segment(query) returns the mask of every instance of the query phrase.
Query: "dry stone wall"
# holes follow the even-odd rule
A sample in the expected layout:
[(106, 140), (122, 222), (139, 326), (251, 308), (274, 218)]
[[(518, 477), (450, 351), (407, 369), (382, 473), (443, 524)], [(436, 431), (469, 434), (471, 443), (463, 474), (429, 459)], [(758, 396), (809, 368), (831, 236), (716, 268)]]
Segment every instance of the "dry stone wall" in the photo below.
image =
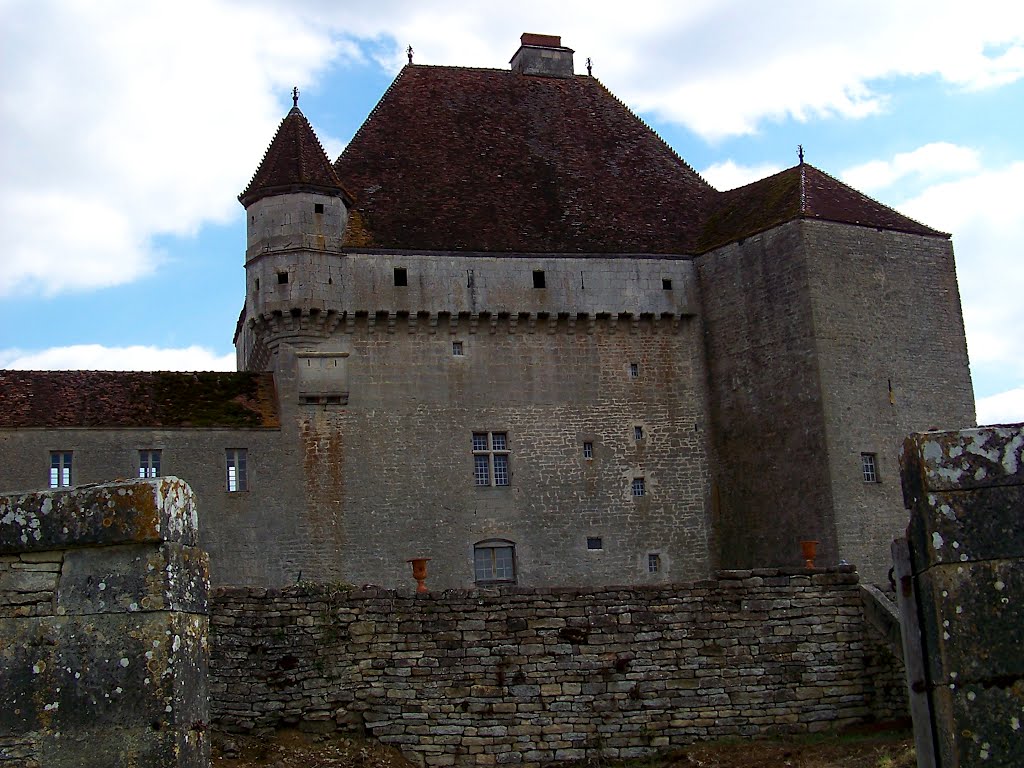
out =
[(900, 670), (863, 620), (856, 573), (847, 569), (782, 573), (777, 570), (721, 572), (717, 579), (681, 585), (617, 588), (455, 590), (422, 594), (374, 589), (349, 590), (301, 585), (283, 590), (220, 588), (211, 600), (211, 698), (215, 725), (230, 732), (298, 726), (309, 729), (359, 727), (425, 765), (534, 765), (555, 760), (629, 757), (706, 738), (818, 731), (905, 713)]

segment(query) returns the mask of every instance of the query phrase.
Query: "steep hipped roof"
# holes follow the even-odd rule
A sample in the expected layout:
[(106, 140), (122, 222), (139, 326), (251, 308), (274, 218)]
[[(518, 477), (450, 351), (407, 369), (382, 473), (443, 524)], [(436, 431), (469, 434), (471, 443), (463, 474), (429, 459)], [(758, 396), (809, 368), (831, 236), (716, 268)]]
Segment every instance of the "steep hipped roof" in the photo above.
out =
[(350, 203), (351, 198), (342, 186), (312, 127), (297, 106), (293, 106), (281, 123), (255, 174), (247, 187), (239, 196), (240, 202), (247, 207), (252, 203), (269, 195), (300, 191), (309, 191), (334, 196), (342, 196)]
[(588, 76), (539, 77), (498, 70), (410, 65), (404, 68), (334, 165), (339, 177), (356, 196), (345, 236), (348, 246), (412, 250), (555, 253), (695, 254), (797, 218), (812, 218), (925, 235), (945, 236), (868, 197), (806, 163), (733, 191), (717, 192), (597, 80)]
[(798, 218), (818, 219), (922, 235), (946, 237), (950, 236), (926, 226), (870, 198), (809, 164), (801, 164), (745, 186), (716, 194), (697, 247), (702, 252), (738, 240)]
[(272, 374), (203, 372), (196, 373), (77, 371), (20, 371), (0, 370), (0, 428), (134, 427), (173, 428), (204, 427), (279, 427), (279, 415)]
[(380, 248), (545, 253), (685, 253), (691, 251), (699, 237), (704, 207), (713, 190), (677, 154), (592, 76), (538, 77), (497, 70), (411, 65), (405, 67), (334, 165), (339, 177), (356, 198), (346, 237), (350, 245)]

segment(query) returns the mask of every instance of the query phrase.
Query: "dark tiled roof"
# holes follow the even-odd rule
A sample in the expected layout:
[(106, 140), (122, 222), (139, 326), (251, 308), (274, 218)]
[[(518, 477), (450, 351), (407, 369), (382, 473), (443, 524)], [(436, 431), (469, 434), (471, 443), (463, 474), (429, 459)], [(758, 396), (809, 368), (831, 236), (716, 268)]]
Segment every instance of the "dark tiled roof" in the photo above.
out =
[(807, 163), (796, 168), (803, 171), (804, 216), (806, 217), (861, 225), (916, 234), (948, 237), (949, 235), (922, 224), (869, 197)]
[(342, 196), (350, 201), (316, 135), (308, 121), (297, 106), (292, 108), (282, 121), (254, 176), (247, 187), (238, 197), (245, 207), (267, 195), (297, 191), (310, 191), (335, 196)]
[(699, 253), (797, 218), (814, 218), (927, 235), (943, 235), (860, 193), (810, 165), (802, 164), (742, 188), (720, 193), (713, 189), (647, 126), (592, 77), (559, 78), (524, 76), (509, 71), (414, 65), (405, 67), (334, 165), (340, 177), (357, 198), (345, 233), (348, 247), (418, 250), (541, 253)]
[(715, 194), (715, 203), (709, 210), (698, 246), (699, 251), (703, 252), (766, 230), (785, 222), (800, 218), (818, 219), (931, 236), (949, 236), (909, 218), (861, 193), (809, 164), (804, 163), (739, 188)]
[(686, 253), (693, 250), (700, 233), (701, 212), (713, 190), (662, 140), (594, 78), (579, 75), (568, 78), (524, 76), (510, 71), (412, 65), (405, 67), (334, 165), (339, 177), (357, 199), (346, 237), (350, 246), (420, 250), (557, 253)]
[(196, 373), (77, 371), (22, 371), (0, 370), (0, 428), (125, 427), (183, 428), (194, 427), (278, 427), (279, 418), (272, 374), (203, 372)]

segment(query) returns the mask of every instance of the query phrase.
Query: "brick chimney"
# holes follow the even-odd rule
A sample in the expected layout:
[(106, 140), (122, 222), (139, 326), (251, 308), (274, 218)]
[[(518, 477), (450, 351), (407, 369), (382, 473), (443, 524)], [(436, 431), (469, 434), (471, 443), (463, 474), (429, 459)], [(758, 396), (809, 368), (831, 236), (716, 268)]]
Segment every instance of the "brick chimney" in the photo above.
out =
[(512, 71), (520, 74), (566, 78), (574, 76), (573, 61), (573, 50), (562, 46), (560, 36), (525, 33), (521, 37), (521, 45), (510, 61)]

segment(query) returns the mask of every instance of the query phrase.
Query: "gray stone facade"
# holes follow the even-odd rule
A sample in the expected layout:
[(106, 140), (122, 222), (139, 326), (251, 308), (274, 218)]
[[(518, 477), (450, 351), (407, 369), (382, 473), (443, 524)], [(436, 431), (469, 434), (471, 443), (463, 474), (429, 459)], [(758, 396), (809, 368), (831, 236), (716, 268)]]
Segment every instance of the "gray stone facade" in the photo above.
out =
[[(215, 584), (285, 585), (303, 578), (395, 587), (408, 581), (408, 557), (431, 557), (431, 586), (464, 589), (481, 581), (482, 558), (492, 557), (493, 579), (527, 586), (664, 583), (707, 576), (716, 567), (799, 566), (801, 540), (818, 540), (820, 564), (853, 563), (867, 582), (886, 579), (889, 541), (906, 526), (895, 462), (902, 436), (914, 430), (973, 425), (973, 398), (949, 236), (906, 218), (805, 164), (734, 191), (717, 193), (593, 78), (572, 75), (572, 52), (552, 36), (526, 35), (512, 72), (410, 66), (399, 77), (335, 164), (331, 164), (297, 105), (290, 111), (246, 192), (245, 304), (234, 333), (239, 371), (273, 372), (274, 417), (244, 423), (162, 418), (174, 428), (148, 429), (145, 412), (123, 430), (86, 417), (50, 424), (45, 414), (0, 423), (0, 490), (45, 486), (51, 451), (74, 451), (73, 483), (135, 475), (138, 449), (163, 448), (166, 467), (192, 484), (204, 515), (200, 530)], [(226, 450), (247, 450), (248, 487), (237, 492), (226, 489)], [(14, 411), (32, 400), (1, 395)]]

